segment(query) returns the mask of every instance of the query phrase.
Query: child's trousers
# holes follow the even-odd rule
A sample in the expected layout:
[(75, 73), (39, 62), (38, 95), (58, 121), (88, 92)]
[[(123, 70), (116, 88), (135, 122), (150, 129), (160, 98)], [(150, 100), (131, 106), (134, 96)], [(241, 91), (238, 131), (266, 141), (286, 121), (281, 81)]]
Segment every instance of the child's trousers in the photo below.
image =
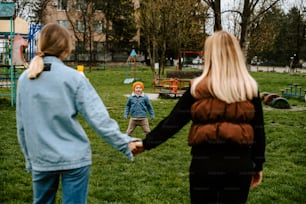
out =
[(149, 124), (148, 119), (149, 118), (130, 118), (129, 123), (127, 130), (127, 133), (130, 137), (137, 126), (140, 126), (145, 133), (146, 134), (150, 132)]

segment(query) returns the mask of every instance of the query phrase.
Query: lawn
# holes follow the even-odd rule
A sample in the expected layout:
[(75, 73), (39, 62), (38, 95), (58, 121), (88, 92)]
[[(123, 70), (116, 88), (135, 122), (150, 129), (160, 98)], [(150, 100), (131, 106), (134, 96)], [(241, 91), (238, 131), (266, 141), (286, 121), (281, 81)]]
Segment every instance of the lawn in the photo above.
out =
[[(134, 162), (129, 161), (125, 156), (110, 147), (80, 118), (82, 124), (90, 139), (93, 153), (93, 158), (88, 199), (89, 204), (105, 203), (120, 204), (133, 203), (138, 204), (168, 204), (189, 203), (189, 193), (188, 170), (191, 157), (190, 148), (187, 144), (187, 137), (189, 125), (185, 126), (179, 133), (158, 148), (145, 152), (136, 157)], [(250, 191), (248, 203), (253, 204), (264, 203), (271, 204), (297, 204), (306, 203), (306, 115), (306, 102), (293, 98), (288, 98), (292, 110), (274, 109), (264, 105), (265, 128), (267, 145), (266, 150), (266, 162), (264, 166), (264, 176), (262, 185)], [(0, 204), (20, 204), (32, 202), (31, 175), (24, 170), (24, 159), (17, 140), (15, 117), (15, 107), (11, 107), (9, 99), (0, 98), (0, 115), (1, 145), (0, 182)], [(125, 95), (131, 93), (131, 85), (123, 83), (124, 79), (132, 76), (125, 67), (106, 67), (106, 70), (86, 72), (86, 76), (97, 90), (109, 111), (111, 117), (117, 120), (122, 131), (127, 129), (128, 121), (123, 118), (123, 110), (127, 99)], [(260, 91), (281, 94), (281, 89), (286, 88), (289, 84), (298, 83), (306, 89), (306, 75), (301, 73), (292, 75), (285, 73), (263, 72), (251, 73), (259, 83)], [(151, 101), (157, 117), (149, 122), (152, 128), (169, 113), (178, 99), (159, 99)], [(146, 67), (139, 67), (136, 75), (145, 82), (145, 93), (153, 93), (153, 84), (151, 71)], [(144, 138), (144, 134), (137, 128), (134, 137)], [(57, 203), (61, 203), (60, 193), (57, 197)]]

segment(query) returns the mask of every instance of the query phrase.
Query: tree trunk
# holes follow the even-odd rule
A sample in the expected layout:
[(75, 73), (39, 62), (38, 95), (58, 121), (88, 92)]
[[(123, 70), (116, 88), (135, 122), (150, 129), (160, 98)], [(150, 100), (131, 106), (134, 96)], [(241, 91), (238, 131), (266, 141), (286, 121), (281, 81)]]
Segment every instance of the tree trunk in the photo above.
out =
[(250, 20), (250, 0), (246, 0), (244, 1), (244, 5), (243, 12), (241, 18), (242, 18), (241, 27), (240, 41), (240, 45), (243, 51), (245, 58), (246, 59), (247, 59), (248, 45), (249, 44), (248, 39), (248, 33), (250, 25), (249, 26)]
[(151, 45), (149, 37), (147, 37), (147, 51), (150, 61), (150, 66), (152, 73), (155, 73), (154, 66), (154, 61), (155, 59), (153, 55), (154, 55), (154, 45), (152, 49), (151, 50)]
[(214, 17), (214, 31), (222, 30), (221, 15), (221, 3), (220, 1), (222, 0), (204, 0), (205, 3), (213, 10), (214, 14), (213, 13)]
[(166, 53), (166, 49), (167, 49), (166, 45), (166, 41), (164, 41), (163, 44), (161, 58), (160, 57), (161, 60), (160, 61), (161, 73), (164, 74), (164, 69), (165, 65), (164, 65)]
[(220, 0), (215, 0), (213, 4), (214, 8), (213, 6), (214, 14), (215, 21), (214, 26), (214, 31), (222, 30), (221, 15), (221, 7)]

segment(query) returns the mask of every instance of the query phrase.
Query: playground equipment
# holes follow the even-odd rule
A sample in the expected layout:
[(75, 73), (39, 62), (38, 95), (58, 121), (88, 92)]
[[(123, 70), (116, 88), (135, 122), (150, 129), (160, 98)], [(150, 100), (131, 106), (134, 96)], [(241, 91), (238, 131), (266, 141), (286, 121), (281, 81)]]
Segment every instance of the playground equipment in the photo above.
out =
[(136, 66), (137, 62), (136, 61), (136, 57), (137, 55), (135, 50), (133, 48), (130, 54), (130, 55), (127, 60), (128, 68), (129, 69), (131, 69), (132, 74), (132, 78), (128, 78), (128, 76), (129, 70), (127, 70), (126, 78), (125, 79), (123, 83), (125, 84), (129, 84), (134, 82), (136, 79)]
[(282, 95), (282, 96), (287, 97), (293, 97), (306, 101), (306, 90), (303, 90), (303, 87), (298, 84), (299, 83), (295, 83), (290, 85), (289, 86), (289, 87), (282, 90), (281, 89)]
[(289, 87), (282, 90), (281, 89), (282, 96), (277, 95), (279, 94), (273, 93), (263, 92), (260, 94), (261, 98), (265, 104), (275, 108), (285, 109), (289, 109), (290, 107), (288, 100), (285, 98), (283, 97), (292, 97), (304, 100), (306, 101), (306, 90), (303, 90), (302, 86), (296, 83), (289, 85)]
[(176, 98), (182, 96), (185, 91), (190, 87), (190, 80), (201, 75), (203, 71), (167, 71), (166, 74), (166, 78), (160, 78), (156, 76), (153, 84), (154, 86), (154, 91), (159, 94), (160, 97), (169, 98)]
[(34, 58), (35, 52), (35, 38), (37, 33), (41, 30), (43, 26), (41, 25), (31, 24), (30, 27), (29, 39), (30, 51), (30, 59), (28, 60), (32, 60)]
[(174, 78), (164, 79), (156, 78), (154, 81), (154, 91), (155, 93), (159, 93), (159, 97), (166, 98), (174, 98), (181, 97), (186, 90), (189, 86), (190, 82), (190, 80), (186, 79), (180, 79)]
[(283, 109), (290, 109), (290, 105), (287, 99), (282, 97), (277, 94), (273, 93), (272, 93), (265, 92), (261, 93), (261, 99), (263, 100), (264, 104), (268, 105), (274, 108)]
[(78, 65), (77, 67), (77, 71), (84, 76), (85, 76), (84, 71), (84, 66), (82, 65)]
[(0, 2), (0, 11), (1, 9), (0, 18), (0, 88), (4, 88), (6, 89), (1, 89), (0, 96), (7, 96), (11, 98), (11, 105), (13, 106), (16, 101), (16, 83), (19, 75), (28, 64), (24, 56), (24, 48), (28, 47), (29, 44), (27, 40), (25, 40), (29, 38), (29, 27), (28, 23), (24, 20), (15, 16), (15, 4), (12, 2)]
[(20, 65), (27, 66), (27, 63), (24, 57), (23, 51), (24, 47), (28, 47), (28, 43), (21, 35), (17, 34), (14, 38), (13, 41), (13, 45), (12, 50), (13, 62), (12, 60), (13, 65)]
[[(127, 68), (126, 74), (126, 78), (125, 78), (123, 83), (126, 84), (130, 84), (137, 80), (140, 80), (136, 78), (136, 63), (131, 64), (128, 60), (128, 64), (129, 66)], [(131, 69), (133, 76), (131, 77), (128, 76)]]
[[(2, 58), (3, 56), (3, 61), (0, 66), (2, 72), (1, 77), (0, 86), (5, 88), (9, 87), (11, 88), (10, 93), (2, 93), (2, 90), (0, 95), (3, 96), (10, 96), (11, 98), (11, 105), (13, 106), (15, 103), (16, 92), (15, 75), (15, 71), (12, 58), (13, 54), (12, 49), (13, 41), (15, 34), (15, 7), (14, 3), (10, 2), (0, 2), (0, 20), (2, 21), (0, 24), (1, 25), (0, 34), (2, 41), (3, 44), (5, 44), (5, 49), (0, 50), (6, 52), (6, 56), (2, 55), (4, 53), (1, 53)], [(8, 30), (6, 24), (5, 25), (3, 21), (5, 21), (9, 23)]]

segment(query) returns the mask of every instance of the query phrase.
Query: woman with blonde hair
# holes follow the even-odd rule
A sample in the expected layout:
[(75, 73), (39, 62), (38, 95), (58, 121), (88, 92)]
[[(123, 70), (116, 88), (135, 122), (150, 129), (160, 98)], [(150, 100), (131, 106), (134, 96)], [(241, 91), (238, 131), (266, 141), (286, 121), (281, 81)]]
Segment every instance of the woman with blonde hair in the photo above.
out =
[(86, 121), (97, 133), (103, 139), (114, 148), (126, 155), (129, 159), (133, 160), (133, 156), (132, 152), (135, 148), (134, 138), (120, 132), (117, 122), (110, 117), (107, 110), (99, 96), (87, 79), (76, 70), (65, 65), (62, 60), (70, 54), (71, 50), (71, 36), (68, 30), (60, 25), (51, 23), (44, 26), (40, 33), (38, 45), (39, 51), (30, 64), (29, 69), (23, 72), (18, 81), (16, 110), (17, 130), (19, 142), (26, 161), (26, 169), (32, 173), (33, 195), (34, 203), (38, 203), (51, 204), (55, 203), (57, 190), (61, 179), (62, 191), (62, 203), (85, 204), (87, 199), (88, 185), (89, 181), (90, 167), (92, 163), (90, 142), (84, 130), (77, 119), (80, 114)]
[(212, 203), (246, 203), (250, 187), (255, 187), (261, 183), (263, 163), (265, 162), (265, 138), (263, 114), (261, 102), (259, 96), (257, 83), (248, 72), (242, 52), (237, 39), (230, 33), (223, 31), (219, 31), (208, 37), (205, 43), (205, 52), (204, 56), (205, 64), (202, 75), (191, 81), (191, 88), (185, 92), (169, 115), (154, 128), (138, 146), (144, 145), (138, 149), (138, 153), (154, 148), (164, 142), (176, 133), (190, 121), (192, 121), (188, 138), (188, 144), (191, 148), (192, 159), (189, 174), (191, 203), (195, 204)]

